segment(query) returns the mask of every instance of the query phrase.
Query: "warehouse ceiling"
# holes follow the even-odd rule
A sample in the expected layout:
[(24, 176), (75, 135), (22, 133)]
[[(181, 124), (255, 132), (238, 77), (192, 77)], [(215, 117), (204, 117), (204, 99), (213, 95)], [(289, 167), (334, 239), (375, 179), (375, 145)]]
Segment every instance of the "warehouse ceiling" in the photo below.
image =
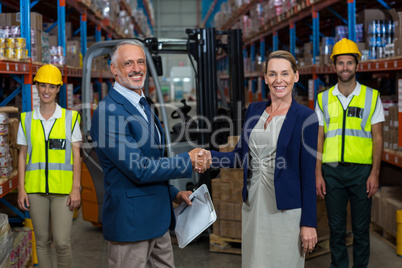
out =
[(188, 28), (193, 28), (197, 27), (200, 23), (201, 9), (201, 0), (153, 0), (154, 12), (155, 16), (154, 35), (158, 37), (169, 38), (186, 38), (187, 36), (184, 30)]

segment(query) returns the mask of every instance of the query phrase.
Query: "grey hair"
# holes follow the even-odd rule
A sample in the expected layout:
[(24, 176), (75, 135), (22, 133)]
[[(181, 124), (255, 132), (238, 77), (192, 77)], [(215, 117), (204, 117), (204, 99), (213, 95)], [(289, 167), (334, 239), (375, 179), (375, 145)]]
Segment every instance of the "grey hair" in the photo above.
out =
[[(115, 60), (116, 62), (117, 53), (120, 47), (127, 45), (131, 45), (141, 47), (144, 51), (144, 46), (142, 42), (138, 40), (132, 39), (134, 40), (126, 40), (119, 43), (114, 46), (110, 52), (110, 58), (112, 63), (115, 64), (116, 64)], [(144, 53), (145, 55), (145, 50)]]

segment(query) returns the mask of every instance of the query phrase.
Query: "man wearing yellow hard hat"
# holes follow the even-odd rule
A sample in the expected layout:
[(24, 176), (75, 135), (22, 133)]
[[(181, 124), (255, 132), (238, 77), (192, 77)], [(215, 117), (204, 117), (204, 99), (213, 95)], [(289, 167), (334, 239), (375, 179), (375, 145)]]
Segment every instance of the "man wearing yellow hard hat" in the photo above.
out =
[(379, 183), (379, 173), (383, 147), (382, 129), (384, 118), (384, 113), (378, 91), (355, 81), (361, 54), (355, 42), (344, 38), (334, 45), (331, 57), (334, 70), (338, 78), (338, 84), (319, 94), (317, 98), (316, 111), (319, 121), (318, 152), (322, 154), (322, 158), (318, 157), (316, 172), (316, 187), (318, 197), (325, 198), (330, 232), (331, 267), (349, 267), (348, 254), (345, 241), (347, 210), (347, 204), (350, 200), (353, 236), (353, 267), (367, 267), (369, 260), (370, 250), (369, 231), (372, 197), (378, 189)]
[[(32, 111), (21, 114), (21, 122), (18, 132), (17, 144), (21, 145), (18, 162), (18, 205), (21, 210), (29, 211), (36, 239), (36, 247), (39, 266), (47, 268), (58, 267), (72, 267), (72, 257), (70, 237), (74, 209), (80, 206), (80, 179), (81, 169), (79, 145), (82, 139), (80, 128), (80, 117), (78, 112), (61, 108), (56, 102), (56, 98), (62, 84), (62, 74), (56, 66), (48, 64), (39, 68), (34, 78), (40, 101), (40, 105)], [(53, 264), (51, 249), (53, 243), (57, 256), (57, 265)]]

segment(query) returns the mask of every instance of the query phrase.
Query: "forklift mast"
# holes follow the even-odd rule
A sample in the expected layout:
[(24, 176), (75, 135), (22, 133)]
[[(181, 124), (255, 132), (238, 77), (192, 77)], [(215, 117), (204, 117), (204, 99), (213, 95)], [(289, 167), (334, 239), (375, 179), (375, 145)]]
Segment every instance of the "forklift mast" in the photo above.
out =
[[(214, 121), (217, 114), (218, 100), (217, 53), (218, 49), (223, 49), (227, 53), (229, 60), (229, 67), (230, 101), (231, 118), (234, 126), (233, 135), (240, 135), (245, 104), (244, 101), (244, 68), (242, 48), (242, 34), (241, 30), (237, 29), (225, 31), (216, 31), (215, 28), (203, 28), (199, 29), (187, 29), (188, 39), (188, 50), (197, 62), (196, 83), (197, 105), (197, 115), (207, 119), (213, 123), (212, 132), (218, 129), (219, 125)], [(217, 149), (210, 142), (211, 133), (201, 132), (198, 139), (199, 145), (206, 146), (210, 145), (208, 149)], [(198, 129), (205, 129), (205, 121), (201, 119), (198, 123)], [(228, 43), (224, 45), (218, 37), (222, 37), (226, 35)], [(222, 101), (225, 96), (221, 96)]]

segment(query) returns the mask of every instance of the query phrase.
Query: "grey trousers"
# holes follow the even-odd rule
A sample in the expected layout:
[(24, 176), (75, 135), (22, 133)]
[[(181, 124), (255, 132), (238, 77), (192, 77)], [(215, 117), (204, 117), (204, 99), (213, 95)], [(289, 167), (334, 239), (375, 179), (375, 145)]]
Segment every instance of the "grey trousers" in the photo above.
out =
[[(70, 211), (67, 203), (68, 195), (55, 195), (33, 194), (28, 194), (28, 197), (30, 206), (29, 210), (36, 240), (36, 245), (39, 268), (51, 268), (55, 267), (62, 268), (68, 268), (72, 267), (72, 253), (71, 249), (70, 236), (73, 217), (73, 211)], [(57, 266), (53, 266), (51, 250), (51, 245), (53, 241), (57, 255)]]
[(108, 250), (109, 268), (175, 268), (174, 264), (173, 251), (169, 231), (166, 234), (158, 238), (135, 242), (116, 242), (108, 241)]

